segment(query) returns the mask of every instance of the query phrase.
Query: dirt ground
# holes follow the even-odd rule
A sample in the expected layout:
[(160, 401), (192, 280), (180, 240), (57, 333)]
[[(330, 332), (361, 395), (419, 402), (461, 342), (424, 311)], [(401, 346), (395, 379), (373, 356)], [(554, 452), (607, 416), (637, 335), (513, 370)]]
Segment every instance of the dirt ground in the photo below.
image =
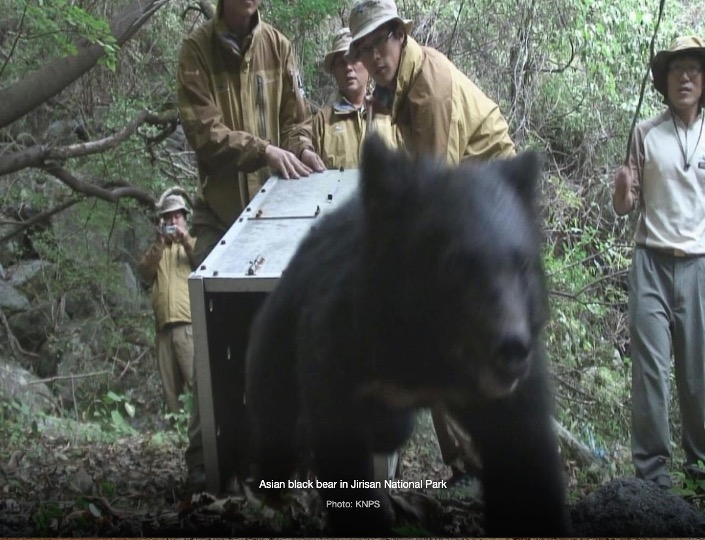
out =
[[(65, 435), (46, 430), (35, 433), (32, 446), (19, 447), (9, 440), (0, 451), (0, 537), (53, 536), (100, 537), (191, 536), (206, 537), (325, 536), (324, 514), (315, 493), (308, 491), (293, 491), (279, 510), (263, 506), (256, 500), (245, 496), (218, 498), (205, 494), (190, 496), (184, 489), (183, 444), (148, 433), (110, 443), (77, 441)], [(594, 537), (705, 537), (705, 516), (682, 498), (651, 485), (629, 478), (621, 478), (604, 485), (570, 507), (575, 536)], [(403, 491), (393, 492), (396, 499), (422, 506), (428, 518), (424, 528), (412, 523), (400, 525), (399, 536), (475, 537), (483, 535), (481, 498), (478, 484), (468, 489), (431, 490), (423, 493)], [(414, 436), (421, 439), (402, 455), (404, 479), (447, 478), (449, 472), (441, 464), (432, 442), (429, 433), (422, 430)]]

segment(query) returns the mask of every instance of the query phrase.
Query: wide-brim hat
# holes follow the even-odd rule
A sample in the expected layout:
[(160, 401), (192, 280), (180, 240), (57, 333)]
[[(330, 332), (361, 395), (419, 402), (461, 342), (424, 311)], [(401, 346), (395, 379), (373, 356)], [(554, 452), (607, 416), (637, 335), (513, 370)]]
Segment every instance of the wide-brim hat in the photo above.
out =
[(374, 31), (381, 26), (391, 21), (397, 20), (403, 25), (407, 34), (410, 33), (413, 27), (413, 22), (408, 19), (404, 19), (400, 17), (394, 0), (360, 0), (354, 4), (351, 10), (349, 18), (349, 26), (351, 33), (351, 42), (348, 53), (349, 58), (355, 56), (354, 46), (357, 42)]
[(350, 29), (346, 27), (339, 30), (333, 37), (331, 48), (325, 55), (323, 65), (326, 72), (331, 73), (333, 69), (333, 64), (336, 54), (348, 52), (347, 51), (352, 40)]
[(160, 206), (158, 210), (160, 215), (181, 210), (188, 214), (189, 211), (183, 197), (179, 195), (172, 194), (165, 197)]
[(696, 36), (682, 36), (674, 39), (671, 44), (668, 50), (659, 51), (654, 57), (651, 64), (651, 70), (653, 78), (653, 84), (656, 90), (667, 99), (667, 75), (669, 62), (675, 57), (687, 54), (694, 54), (700, 56), (701, 61), (705, 62), (705, 46), (700, 38)]

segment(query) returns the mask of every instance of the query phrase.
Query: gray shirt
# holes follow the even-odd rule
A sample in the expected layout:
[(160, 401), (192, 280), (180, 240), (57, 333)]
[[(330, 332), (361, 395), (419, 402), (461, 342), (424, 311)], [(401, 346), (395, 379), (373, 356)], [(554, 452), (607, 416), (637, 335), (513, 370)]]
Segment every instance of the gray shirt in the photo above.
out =
[(658, 116), (641, 122), (636, 127), (629, 158), (629, 163), (634, 181), (633, 189), (638, 201), (640, 212), (635, 235), (637, 245), (659, 249), (679, 250), (689, 255), (705, 255), (705, 134), (703, 130), (702, 113), (687, 127), (678, 117), (667, 111)]

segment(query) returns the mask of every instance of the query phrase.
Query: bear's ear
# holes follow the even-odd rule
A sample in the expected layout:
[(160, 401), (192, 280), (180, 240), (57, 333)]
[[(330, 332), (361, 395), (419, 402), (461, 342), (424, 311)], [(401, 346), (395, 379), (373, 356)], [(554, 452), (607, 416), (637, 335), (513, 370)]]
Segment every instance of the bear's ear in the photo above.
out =
[(411, 159), (395, 150), (389, 148), (382, 138), (376, 133), (372, 131), (366, 138), (363, 144), (361, 155), (360, 182), (363, 203), (369, 212), (391, 210), (404, 199), (412, 188), (409, 181), (404, 181), (408, 175), (407, 170)]
[(524, 202), (530, 205), (534, 204), (536, 199), (538, 183), (542, 173), (543, 165), (543, 161), (539, 153), (532, 151), (525, 151), (513, 158), (505, 160), (501, 160), (496, 163), (502, 163), (502, 171), (506, 180), (513, 186)]

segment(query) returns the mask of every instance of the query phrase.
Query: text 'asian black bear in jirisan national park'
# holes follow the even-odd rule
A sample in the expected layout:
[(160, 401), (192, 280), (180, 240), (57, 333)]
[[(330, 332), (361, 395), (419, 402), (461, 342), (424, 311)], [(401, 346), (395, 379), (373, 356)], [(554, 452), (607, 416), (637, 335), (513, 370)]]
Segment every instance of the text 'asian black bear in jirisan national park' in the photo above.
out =
[[(301, 424), (304, 428), (318, 481), (335, 483), (335, 488), (318, 490), (327, 503), (330, 531), (348, 535), (387, 535), (392, 527), (389, 499), (382, 489), (340, 489), (340, 481), (373, 480), (372, 452), (388, 453), (400, 448), (412, 433), (415, 411), (440, 402), (471, 436), (481, 457), (486, 533), (490, 536), (562, 536), (569, 533), (557, 439), (552, 428), (552, 401), (547, 382), (542, 334), (547, 315), (547, 293), (540, 256), (541, 236), (535, 193), (540, 175), (540, 159), (532, 153), (486, 163), (448, 167), (431, 160), (413, 160), (388, 148), (374, 135), (364, 142), (359, 194), (319, 222), (302, 243), (274, 291), (269, 295), (252, 325), (246, 365), (246, 400), (251, 423), (255, 487), (260, 480), (286, 482), (297, 468)], [(358, 501), (381, 501), (366, 508), (355, 508)]]

